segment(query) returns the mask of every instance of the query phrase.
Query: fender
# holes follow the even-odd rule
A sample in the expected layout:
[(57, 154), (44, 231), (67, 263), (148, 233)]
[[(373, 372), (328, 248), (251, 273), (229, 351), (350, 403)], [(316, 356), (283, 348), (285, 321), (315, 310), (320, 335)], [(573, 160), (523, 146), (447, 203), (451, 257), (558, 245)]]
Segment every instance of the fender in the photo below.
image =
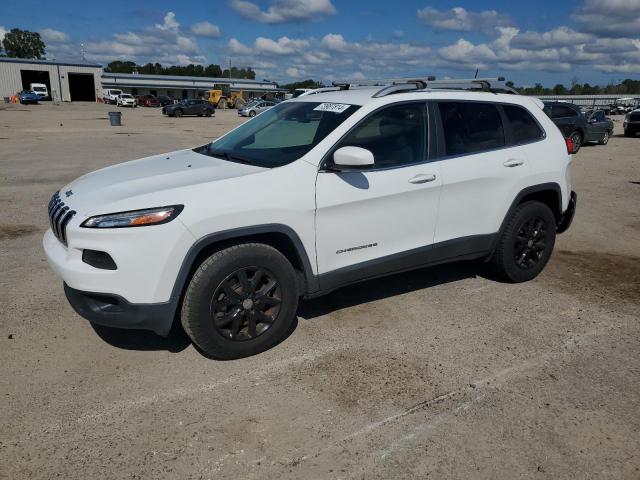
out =
[(291, 228), (282, 224), (264, 224), (221, 231), (210, 234), (200, 238), (192, 245), (182, 262), (180, 269), (175, 281), (171, 296), (173, 298), (180, 298), (183, 292), (194, 262), (199, 254), (207, 247), (216, 243), (237, 238), (247, 237), (262, 234), (277, 233), (286, 235), (292, 243), (301, 262), (303, 269), (303, 273), (306, 283), (306, 294), (319, 290), (317, 277), (313, 273), (309, 257), (297, 233)]

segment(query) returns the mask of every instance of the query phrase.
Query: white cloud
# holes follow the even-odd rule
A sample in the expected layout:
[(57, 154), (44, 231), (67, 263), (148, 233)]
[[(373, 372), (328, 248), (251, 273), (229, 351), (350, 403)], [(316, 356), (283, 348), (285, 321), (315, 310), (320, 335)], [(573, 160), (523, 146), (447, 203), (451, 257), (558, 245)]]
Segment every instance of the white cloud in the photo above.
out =
[(243, 44), (235, 38), (231, 38), (228, 43), (228, 47), (231, 53), (242, 55), (253, 55), (253, 50), (249, 47)]
[(45, 43), (45, 44), (50, 43), (63, 43), (68, 41), (68, 35), (61, 31), (55, 30), (50, 28), (46, 28), (39, 31), (40, 34)]
[(2, 40), (8, 31), (4, 26), (0, 26), (0, 40)]
[(175, 13), (170, 11), (165, 15), (163, 24), (156, 24), (155, 27), (160, 30), (177, 32), (180, 25), (176, 20)]
[(326, 34), (322, 39), (321, 44), (325, 47), (330, 50), (337, 51), (345, 51), (347, 48), (347, 44), (344, 38), (341, 34)]
[(202, 37), (213, 38), (217, 38), (221, 36), (221, 32), (219, 27), (207, 21), (195, 23), (191, 28), (191, 32), (195, 35)]
[(593, 35), (578, 32), (565, 26), (561, 26), (552, 30), (542, 33), (531, 31), (527, 31), (517, 36), (514, 42), (514, 46), (534, 49), (559, 47), (583, 44), (593, 40)]
[(500, 26), (507, 26), (511, 24), (511, 20), (507, 15), (501, 14), (494, 10), (488, 10), (477, 12), (469, 11), (462, 7), (456, 7), (449, 10), (440, 10), (430, 7), (426, 7), (417, 11), (417, 17), (425, 24), (439, 30), (466, 31), (471, 31), (480, 30), (485, 31)]
[(640, 0), (585, 0), (584, 4), (577, 7), (572, 16), (575, 21), (580, 25), (582, 31), (608, 37), (629, 37), (638, 38), (640, 35)]
[(247, 0), (231, 0), (230, 5), (234, 10), (244, 17), (258, 22), (275, 24), (276, 23), (298, 22), (318, 20), (327, 16), (335, 15), (337, 11), (331, 0), (274, 0), (266, 10), (262, 10), (258, 4)]
[(302, 70), (296, 67), (290, 67), (286, 69), (286, 73), (288, 77), (293, 78), (300, 77), (304, 74)]

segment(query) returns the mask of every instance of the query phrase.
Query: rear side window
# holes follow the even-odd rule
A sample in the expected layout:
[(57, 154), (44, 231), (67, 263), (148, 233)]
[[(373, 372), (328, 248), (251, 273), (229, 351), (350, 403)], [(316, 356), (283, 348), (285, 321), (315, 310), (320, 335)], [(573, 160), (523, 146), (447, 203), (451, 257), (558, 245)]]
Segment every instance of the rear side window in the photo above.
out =
[(578, 113), (573, 109), (569, 107), (561, 105), (553, 105), (552, 110), (552, 118), (557, 118), (576, 117)]
[(503, 109), (510, 124), (513, 142), (516, 144), (525, 143), (535, 141), (543, 137), (543, 132), (539, 125), (529, 112), (525, 108), (513, 105), (503, 105)]
[(498, 148), (505, 147), (505, 139), (504, 130), (499, 112), (496, 105), (490, 103), (472, 102), (439, 102), (438, 106), (443, 126), (446, 151), (446, 155), (460, 155)]

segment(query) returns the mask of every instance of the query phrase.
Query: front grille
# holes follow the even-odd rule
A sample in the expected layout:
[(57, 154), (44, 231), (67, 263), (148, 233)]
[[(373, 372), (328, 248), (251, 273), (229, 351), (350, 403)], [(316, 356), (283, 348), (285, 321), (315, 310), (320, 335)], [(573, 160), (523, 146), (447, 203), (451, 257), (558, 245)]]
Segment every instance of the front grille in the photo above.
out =
[(65, 204), (60, 197), (59, 192), (56, 192), (52, 197), (48, 205), (48, 212), (51, 229), (58, 240), (66, 246), (67, 246), (66, 230), (67, 225), (76, 213), (67, 206)]

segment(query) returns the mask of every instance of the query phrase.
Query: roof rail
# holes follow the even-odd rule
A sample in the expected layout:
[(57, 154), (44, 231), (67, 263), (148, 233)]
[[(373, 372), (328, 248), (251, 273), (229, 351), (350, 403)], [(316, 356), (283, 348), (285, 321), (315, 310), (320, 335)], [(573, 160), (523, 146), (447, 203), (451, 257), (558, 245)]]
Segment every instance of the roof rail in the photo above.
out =
[(506, 84), (504, 77), (496, 77), (492, 78), (455, 79), (438, 80), (428, 81), (427, 88), (434, 89), (463, 90), (477, 90), (486, 91), (494, 93), (502, 93), (519, 94), (516, 90)]

